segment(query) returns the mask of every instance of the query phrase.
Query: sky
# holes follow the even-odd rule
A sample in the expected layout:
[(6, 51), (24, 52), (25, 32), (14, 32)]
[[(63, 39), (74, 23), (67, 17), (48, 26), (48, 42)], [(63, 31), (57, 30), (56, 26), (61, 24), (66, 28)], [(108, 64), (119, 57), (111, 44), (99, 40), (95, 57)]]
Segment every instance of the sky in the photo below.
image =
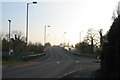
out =
[[(80, 41), (80, 31), (81, 33), (81, 38), (85, 37), (86, 33), (89, 28), (92, 28), (96, 30), (103, 29), (103, 30), (105, 34), (107, 30), (108, 31), (112, 23), (112, 18), (113, 12), (117, 7), (119, 0), (34, 0), (38, 2), (37, 4), (30, 4), (29, 7), (29, 31), (29, 35), (28, 40), (32, 42), (39, 42), (43, 44), (44, 42), (44, 27), (49, 25), (51, 26), (46, 28), (46, 42), (50, 42), (53, 45), (59, 45), (59, 44), (64, 42), (69, 43), (74, 45)], [(2, 10), (0, 10), (0, 18), (2, 17), (1, 23), (0, 24), (2, 24), (2, 28), (0, 31), (5, 34), (8, 33), (8, 19), (11, 19), (12, 22), (11, 31), (17, 30), (18, 31), (22, 31), (25, 37), (26, 29), (26, 4), (32, 2), (32, 0), (2, 0), (0, 3), (0, 8), (2, 8)]]

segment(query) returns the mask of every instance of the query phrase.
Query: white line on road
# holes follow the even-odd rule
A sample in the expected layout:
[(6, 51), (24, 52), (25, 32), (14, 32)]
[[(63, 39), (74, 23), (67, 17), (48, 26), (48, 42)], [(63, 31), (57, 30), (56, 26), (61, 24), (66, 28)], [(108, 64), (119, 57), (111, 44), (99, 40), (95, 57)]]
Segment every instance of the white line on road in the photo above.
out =
[(79, 63), (79, 61), (74, 61), (77, 63)]
[(55, 62), (58, 64), (61, 62), (59, 61)]
[(80, 68), (80, 69), (76, 71), (76, 70), (69, 72), (64, 74), (64, 76), (66, 76), (73, 73), (78, 72), (82, 70), (82, 68)]

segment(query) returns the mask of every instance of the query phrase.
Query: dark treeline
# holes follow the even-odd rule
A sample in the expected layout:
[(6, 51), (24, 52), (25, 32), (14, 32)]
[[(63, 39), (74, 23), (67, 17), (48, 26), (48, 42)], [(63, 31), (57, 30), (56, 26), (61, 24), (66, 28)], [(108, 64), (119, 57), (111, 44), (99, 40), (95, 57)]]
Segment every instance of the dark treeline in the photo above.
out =
[(108, 42), (104, 43), (103, 47), (103, 51), (101, 55), (101, 70), (102, 74), (101, 72), (102, 76), (101, 77), (109, 78), (114, 77), (120, 77), (120, 14), (114, 21), (110, 29), (109, 30), (108, 35), (107, 33), (107, 38)]
[(92, 46), (85, 42), (80, 42), (82, 43), (77, 43), (75, 46), (78, 52), (83, 53), (93, 53), (94, 51), (93, 52), (91, 48), (93, 47)]
[[(16, 31), (10, 35), (12, 35), (12, 38), (10, 38), (10, 42), (7, 36), (2, 37), (2, 54), (3, 60), (6, 59), (7, 59), (14, 56), (15, 57), (19, 57), (17, 58), (21, 57), (35, 54), (39, 54), (44, 52), (44, 46), (40, 43), (31, 43), (31, 42), (27, 44), (27, 47), (26, 44), (25, 38), (21, 33), (21, 32)], [(9, 54), (9, 51), (12, 50), (11, 54)], [(27, 54), (26, 52), (27, 50)]]
[(96, 39), (99, 39), (99, 43), (98, 47), (96, 43), (95, 45), (95, 41), (98, 41), (96, 40), (92, 40), (95, 39), (95, 38), (90, 36), (87, 36), (88, 40), (87, 38), (87, 41), (85, 40), (82, 42), (76, 44), (76, 49), (81, 53), (96, 53), (94, 54), (98, 53), (99, 54), (101, 59), (100, 66), (100, 70), (98, 70), (97, 74), (97, 79), (99, 80), (100, 80), (102, 79), (98, 79), (99, 78), (120, 78), (120, 15), (117, 15), (119, 16), (115, 18), (108, 32), (104, 35), (102, 35), (102, 30), (99, 31), (99, 38), (96, 38)]
[[(89, 28), (87, 32), (87, 35), (85, 36), (83, 41), (76, 44), (75, 46), (78, 52), (83, 53), (96, 54), (98, 51), (100, 47), (101, 43), (102, 42), (106, 40), (101, 40), (101, 37), (104, 37), (102, 36), (104, 35), (100, 36), (100, 34), (103, 34), (102, 33), (101, 29), (98, 31), (99, 30), (94, 30), (93, 28)], [(101, 32), (101, 33), (100, 33), (99, 32)]]

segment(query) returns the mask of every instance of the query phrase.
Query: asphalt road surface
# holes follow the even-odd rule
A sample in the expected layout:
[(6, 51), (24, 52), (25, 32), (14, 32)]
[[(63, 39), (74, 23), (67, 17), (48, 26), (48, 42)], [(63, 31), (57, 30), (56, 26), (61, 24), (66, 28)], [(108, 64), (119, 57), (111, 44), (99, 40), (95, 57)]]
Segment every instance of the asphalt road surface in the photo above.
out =
[[(99, 68), (99, 63), (94, 63), (95, 59), (87, 58), (85, 58), (71, 54), (63, 49), (64, 48), (56, 47), (50, 47), (46, 49), (46, 55), (38, 59), (26, 62), (19, 63), (15, 64), (3, 65), (2, 72), (2, 77), (5, 78), (62, 78), (64, 76), (74, 72), (79, 71), (91, 70), (95, 69), (94, 70)], [(84, 77), (86, 78), (85, 74)]]

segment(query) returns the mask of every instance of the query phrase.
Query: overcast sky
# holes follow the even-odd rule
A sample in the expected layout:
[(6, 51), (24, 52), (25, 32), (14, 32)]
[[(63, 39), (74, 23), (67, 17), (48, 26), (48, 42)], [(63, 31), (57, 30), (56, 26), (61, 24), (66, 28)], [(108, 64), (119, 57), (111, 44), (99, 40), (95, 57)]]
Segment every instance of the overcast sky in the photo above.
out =
[[(39, 3), (37, 4), (30, 4), (29, 7), (29, 41), (36, 42), (41, 42), (43, 45), (44, 39), (44, 26), (50, 25), (52, 27), (47, 27), (47, 41), (45, 42), (51, 42), (51, 44), (59, 44), (64, 42), (64, 37), (66, 43), (75, 44), (80, 41), (80, 31), (83, 39), (84, 35), (85, 37), (86, 32), (89, 28), (93, 28), (97, 30), (102, 29), (103, 29), (104, 33), (109, 30), (112, 20), (111, 18), (113, 14), (113, 10), (115, 10), (117, 6), (117, 4), (119, 0), (35, 0)], [(2, 16), (2, 32), (4, 33), (8, 33), (8, 19), (11, 19), (12, 23), (12, 26), (11, 31), (18, 30), (18, 31), (22, 31), (24, 34), (25, 36), (26, 22), (26, 4), (27, 2), (31, 2), (33, 0), (8, 0), (3, 0), (2, 3), (2, 9), (0, 13)], [(63, 33), (66, 32), (66, 34)]]

